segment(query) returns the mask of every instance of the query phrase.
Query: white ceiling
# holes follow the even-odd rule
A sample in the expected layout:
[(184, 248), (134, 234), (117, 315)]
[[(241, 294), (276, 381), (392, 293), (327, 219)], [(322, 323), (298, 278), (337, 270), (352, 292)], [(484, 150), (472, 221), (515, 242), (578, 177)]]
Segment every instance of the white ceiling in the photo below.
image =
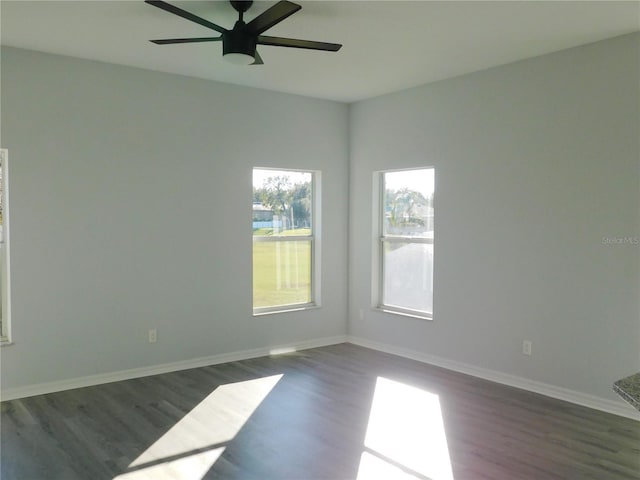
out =
[[(258, 47), (265, 66), (234, 66), (222, 60), (221, 43), (188, 44), (160, 46), (149, 43), (149, 39), (181, 37), (218, 36), (215, 32), (137, 0), (123, 1), (13, 1), (1, 0), (1, 44), (5, 45), (215, 80), (229, 83), (340, 101), (350, 102), (640, 30), (640, 1), (503, 1), (495, 2), (473, 1), (297, 1), (303, 9), (264, 33), (270, 35), (342, 43), (344, 48), (335, 53), (266, 46)], [(226, 1), (168, 1), (226, 28), (231, 28), (238, 15)], [(245, 16), (246, 22), (275, 3), (257, 0)]]

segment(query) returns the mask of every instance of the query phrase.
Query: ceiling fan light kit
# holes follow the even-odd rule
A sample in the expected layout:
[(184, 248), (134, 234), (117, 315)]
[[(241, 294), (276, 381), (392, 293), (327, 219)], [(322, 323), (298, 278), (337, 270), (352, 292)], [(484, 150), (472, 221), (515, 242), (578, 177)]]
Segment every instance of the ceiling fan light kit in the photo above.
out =
[(222, 36), (223, 40), (223, 58), (231, 63), (239, 65), (248, 65), (254, 63), (256, 52), (256, 39), (251, 37), (252, 36), (237, 34), (239, 33), (232, 30), (224, 33)]
[(253, 64), (257, 65), (264, 64), (257, 50), (257, 45), (265, 45), (326, 51), (338, 51), (342, 45), (330, 43), (278, 37), (263, 36), (262, 33), (301, 9), (301, 6), (286, 0), (281, 0), (248, 23), (244, 23), (243, 16), (254, 1), (230, 1), (231, 5), (239, 14), (239, 19), (231, 30), (226, 29), (184, 10), (163, 1), (155, 0), (144, 0), (149, 4), (222, 34), (218, 37), (178, 38), (171, 39), (151, 40), (151, 42), (160, 45), (187, 43), (216, 42), (221, 40), (223, 49), (223, 57), (231, 63), (243, 65)]

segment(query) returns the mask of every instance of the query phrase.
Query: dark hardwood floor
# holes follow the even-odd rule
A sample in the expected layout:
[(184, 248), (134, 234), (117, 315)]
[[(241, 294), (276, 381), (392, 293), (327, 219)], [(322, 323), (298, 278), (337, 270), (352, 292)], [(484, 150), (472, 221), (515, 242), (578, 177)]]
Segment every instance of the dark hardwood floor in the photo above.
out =
[(342, 344), (278, 356), (266, 357), (15, 400), (2, 403), (0, 478), (4, 480), (129, 480), (276, 479), (280, 480), (355, 479), (556, 480), (601, 480), (640, 479), (640, 422), (619, 417), (349, 344)]

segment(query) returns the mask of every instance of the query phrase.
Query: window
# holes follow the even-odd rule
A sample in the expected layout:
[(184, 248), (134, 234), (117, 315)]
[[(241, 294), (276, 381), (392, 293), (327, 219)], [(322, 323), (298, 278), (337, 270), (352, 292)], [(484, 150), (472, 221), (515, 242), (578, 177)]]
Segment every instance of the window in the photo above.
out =
[(257, 314), (306, 308), (316, 305), (317, 301), (315, 262), (318, 256), (316, 234), (318, 227), (315, 205), (318, 172), (282, 170), (255, 168), (253, 172), (253, 201), (252, 218), (253, 240), (253, 313)]
[(377, 252), (379, 271), (377, 282), (377, 306), (386, 311), (416, 316), (431, 319), (433, 312), (433, 268), (434, 238), (434, 209), (433, 204), (435, 176), (433, 168), (380, 172), (380, 195), (379, 238)]
[(8, 204), (7, 200), (8, 196), (7, 188), (8, 184), (8, 153), (6, 149), (0, 149), (0, 343), (9, 343), (10, 334), (9, 329), (10, 325), (9, 320), (9, 266), (8, 243)]

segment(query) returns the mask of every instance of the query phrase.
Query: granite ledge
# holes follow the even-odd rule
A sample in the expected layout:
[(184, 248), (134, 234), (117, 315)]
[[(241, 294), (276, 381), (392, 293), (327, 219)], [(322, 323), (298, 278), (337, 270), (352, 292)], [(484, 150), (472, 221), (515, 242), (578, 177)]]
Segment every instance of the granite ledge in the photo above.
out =
[(626, 401), (640, 411), (640, 372), (616, 381), (613, 385), (613, 390), (621, 396)]

